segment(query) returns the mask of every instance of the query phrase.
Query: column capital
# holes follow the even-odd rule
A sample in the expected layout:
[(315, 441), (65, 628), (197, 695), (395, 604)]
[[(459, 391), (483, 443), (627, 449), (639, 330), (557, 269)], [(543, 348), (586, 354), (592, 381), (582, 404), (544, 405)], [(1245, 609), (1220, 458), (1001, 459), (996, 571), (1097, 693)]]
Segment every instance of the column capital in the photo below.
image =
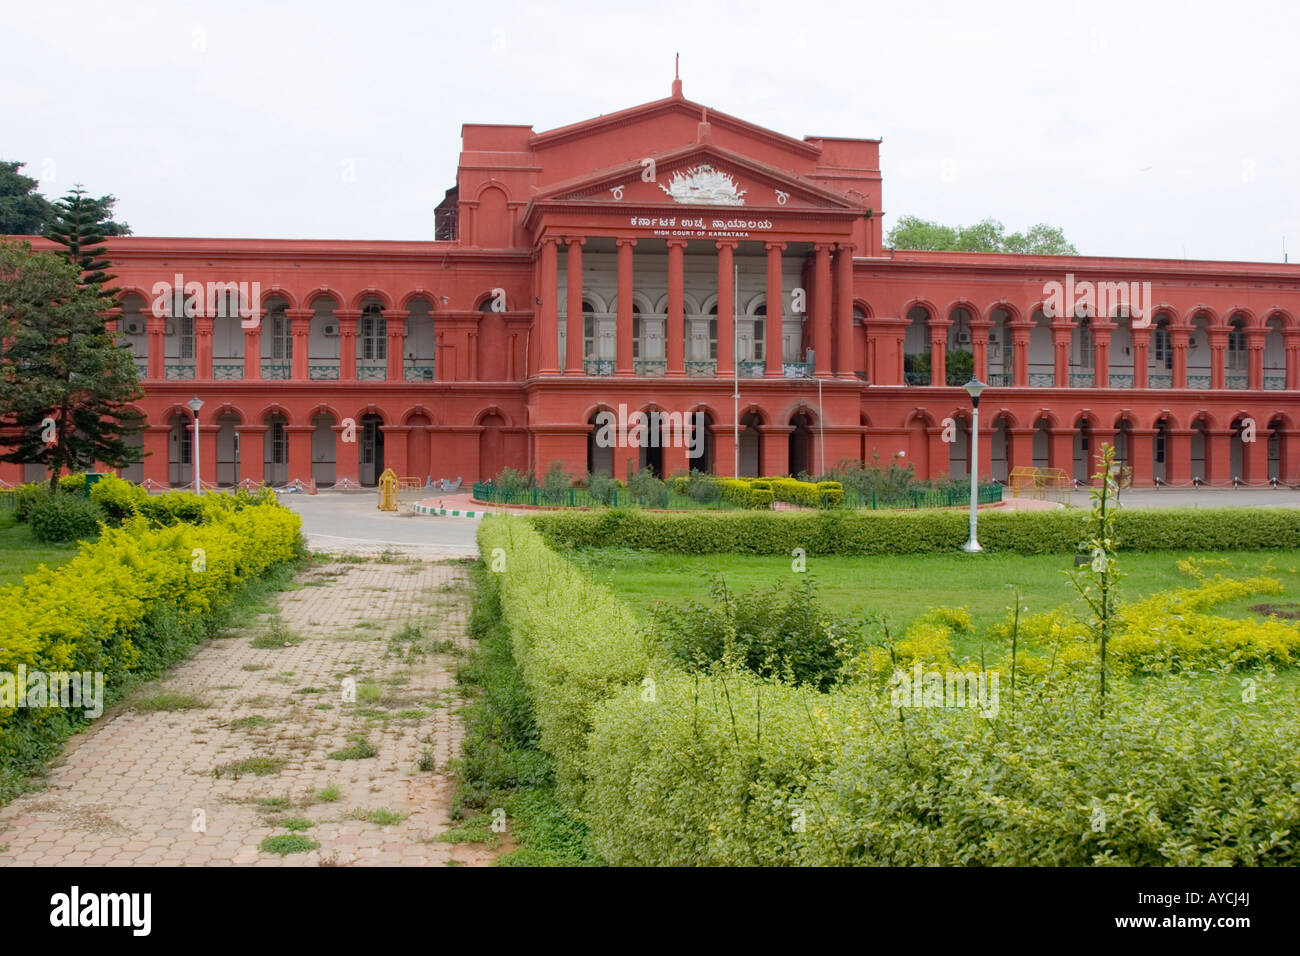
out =
[(769, 252), (777, 251), (778, 252), (783, 251), (787, 248), (787, 243), (783, 241), (769, 240), (764, 240), (764, 249)]
[(619, 237), (615, 239), (616, 246), (621, 247), (635, 247), (638, 239), (629, 237)]
[(676, 247), (684, 249), (689, 241), (683, 238), (666, 238), (666, 244), (668, 248), (672, 248)]
[[(720, 239), (715, 241), (715, 248), (720, 250), (724, 248), (736, 249), (738, 245), (738, 240), (732, 239)], [(1300, 335), (1300, 329), (1296, 329), (1296, 333)]]
[(284, 309), (285, 314), (291, 321), (296, 322), (303, 320), (309, 321), (314, 317), (315, 313), (313, 309), (307, 308), (296, 308), (294, 309)]
[(841, 252), (847, 253), (851, 255), (855, 249), (855, 245), (851, 242), (836, 242), (838, 250)]
[(551, 235), (544, 235), (539, 237), (538, 244), (539, 247), (543, 247), (547, 245), (558, 245), (560, 241), (559, 237)]
[(362, 314), (360, 310), (354, 309), (348, 309), (337, 309), (333, 310), (334, 317), (340, 321), (340, 323), (347, 321), (355, 321), (359, 319)]
[(385, 320), (404, 320), (409, 317), (409, 310), (403, 309), (385, 309), (380, 311)]
[(813, 245), (813, 249), (815, 253), (830, 253), (835, 247), (835, 243), (831, 242), (815, 242)]

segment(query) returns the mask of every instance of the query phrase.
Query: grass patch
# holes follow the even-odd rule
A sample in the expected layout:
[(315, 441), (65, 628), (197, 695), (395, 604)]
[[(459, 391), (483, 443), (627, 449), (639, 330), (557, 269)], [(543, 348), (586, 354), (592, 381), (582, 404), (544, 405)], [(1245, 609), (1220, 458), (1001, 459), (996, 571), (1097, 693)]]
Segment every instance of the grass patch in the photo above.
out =
[(320, 844), (316, 841), (297, 833), (270, 836), (261, 841), (260, 848), (262, 852), (275, 854), (283, 856), (293, 853), (308, 852), (319, 848)]
[(290, 629), (281, 619), (277, 618), (268, 623), (264, 631), (252, 639), (251, 646), (256, 649), (277, 649), (302, 643), (303, 637)]
[(233, 761), (213, 769), (213, 776), (218, 778), (225, 777), (236, 779), (244, 775), (265, 776), (278, 773), (286, 763), (282, 758), (252, 757), (237, 761)]
[(341, 749), (330, 754), (328, 758), (336, 760), (352, 760), (373, 758), (378, 755), (378, 750), (370, 743), (366, 737), (358, 735), (347, 738), (352, 742), (351, 746)]
[(386, 808), (367, 810), (355, 808), (346, 815), (350, 819), (364, 821), (380, 826), (390, 826), (404, 821), (410, 814), (390, 810)]
[(337, 786), (331, 785), (316, 791), (315, 798), (317, 802), (337, 802), (341, 797), (341, 792)]
[(289, 797), (281, 796), (259, 798), (257, 801), (258, 806), (262, 808), (278, 810), (287, 809), (290, 805)]
[[(1064, 606), (1081, 609), (1076, 592), (1062, 571), (1072, 567), (1071, 555), (953, 554), (809, 557), (806, 573), (816, 579), (819, 603), (836, 616), (868, 617), (883, 613), (898, 633), (935, 606), (962, 606), (970, 612), (976, 636), (1002, 620), (1012, 600), (1007, 584), (1016, 584), (1031, 615)], [(706, 600), (709, 575), (721, 575), (734, 594), (759, 590), (784, 582), (788, 586), (799, 580), (787, 556), (711, 555), (706, 559), (614, 548), (565, 552), (567, 557), (643, 614), (659, 601), (674, 607), (695, 599)], [(1131, 601), (1156, 592), (1189, 585), (1192, 581), (1176, 567), (1186, 554), (1167, 552), (1124, 552), (1119, 555), (1122, 600)], [(1270, 603), (1300, 602), (1300, 551), (1254, 552), (1197, 553), (1201, 561), (1228, 559), (1228, 566), (1208, 568), (1242, 577), (1263, 574), (1281, 579), (1286, 592)], [(1214, 610), (1217, 615), (1239, 618), (1255, 617), (1256, 596), (1225, 603)], [(958, 654), (979, 657), (979, 637), (954, 638), (954, 649)], [(985, 653), (997, 656), (1010, 648), (986, 641)]]
[(35, 571), (42, 565), (55, 568), (76, 556), (78, 549), (77, 543), (43, 543), (35, 540), (28, 524), (18, 522), (7, 508), (0, 512), (0, 586), (20, 584), (23, 577)]
[(230, 725), (232, 729), (244, 729), (268, 726), (271, 722), (269, 719), (261, 715), (249, 715), (232, 720)]
[(284, 819), (279, 821), (279, 826), (292, 831), (299, 832), (307, 830), (315, 826), (315, 822), (309, 819), (300, 817), (295, 817)]

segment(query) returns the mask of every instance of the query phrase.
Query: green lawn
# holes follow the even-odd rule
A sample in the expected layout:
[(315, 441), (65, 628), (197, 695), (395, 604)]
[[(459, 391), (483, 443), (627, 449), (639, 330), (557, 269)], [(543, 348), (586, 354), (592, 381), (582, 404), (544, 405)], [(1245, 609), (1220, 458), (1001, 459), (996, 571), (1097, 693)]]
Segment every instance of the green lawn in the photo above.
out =
[[(896, 633), (933, 606), (962, 606), (972, 614), (977, 633), (1003, 618), (1013, 599), (1009, 584), (1017, 585), (1031, 614), (1078, 602), (1073, 587), (1061, 570), (1072, 568), (1071, 555), (955, 554), (808, 558), (807, 573), (817, 581), (822, 602), (836, 614), (885, 614)], [(733, 591), (744, 592), (797, 581), (789, 557), (718, 555), (698, 557), (613, 549), (571, 552), (569, 556), (635, 607), (644, 610), (661, 601), (673, 605), (706, 598), (709, 575), (720, 575)], [(1300, 602), (1300, 551), (1201, 553), (1200, 559), (1228, 559), (1228, 567), (1206, 569), (1238, 576), (1267, 575), (1281, 579), (1287, 593), (1240, 600), (1221, 605), (1215, 613), (1233, 617), (1253, 617), (1252, 604)], [(1122, 599), (1130, 600), (1193, 583), (1176, 565), (1187, 555), (1165, 552), (1121, 553)], [(959, 652), (978, 653), (978, 640), (956, 648)]]
[(24, 576), (37, 569), (42, 564), (55, 567), (69, 560), (77, 554), (77, 546), (73, 544), (45, 544), (33, 540), (28, 526), (15, 520), (8, 510), (0, 510), (0, 586), (18, 584)]

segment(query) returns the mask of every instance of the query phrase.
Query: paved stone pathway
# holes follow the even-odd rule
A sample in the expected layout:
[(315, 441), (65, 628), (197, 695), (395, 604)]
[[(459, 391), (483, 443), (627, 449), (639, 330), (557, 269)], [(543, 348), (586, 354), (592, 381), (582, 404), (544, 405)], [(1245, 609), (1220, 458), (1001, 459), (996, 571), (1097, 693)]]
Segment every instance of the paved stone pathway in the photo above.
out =
[[(454, 669), (464, 650), (469, 581), (463, 566), (389, 554), (366, 559), (355, 556), (309, 566), (277, 600), (277, 611), (231, 636), (208, 640), (157, 684), (143, 687), (70, 742), (48, 771), (47, 786), (0, 809), (0, 865), (444, 865), (489, 863), (494, 853), (480, 846), (440, 842), (455, 783), (447, 763), (459, 750), (461, 735)], [(292, 838), (296, 832), (320, 848), (280, 854), (259, 849), (265, 837)]]

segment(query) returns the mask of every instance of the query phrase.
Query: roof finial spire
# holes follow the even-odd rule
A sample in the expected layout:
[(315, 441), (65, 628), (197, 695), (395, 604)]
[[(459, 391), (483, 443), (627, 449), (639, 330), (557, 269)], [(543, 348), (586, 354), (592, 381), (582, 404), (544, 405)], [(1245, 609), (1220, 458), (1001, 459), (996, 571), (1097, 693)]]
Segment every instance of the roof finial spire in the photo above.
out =
[(672, 96), (679, 99), (683, 97), (682, 88), (682, 84), (679, 73), (679, 54), (675, 53), (674, 79), (672, 85)]

